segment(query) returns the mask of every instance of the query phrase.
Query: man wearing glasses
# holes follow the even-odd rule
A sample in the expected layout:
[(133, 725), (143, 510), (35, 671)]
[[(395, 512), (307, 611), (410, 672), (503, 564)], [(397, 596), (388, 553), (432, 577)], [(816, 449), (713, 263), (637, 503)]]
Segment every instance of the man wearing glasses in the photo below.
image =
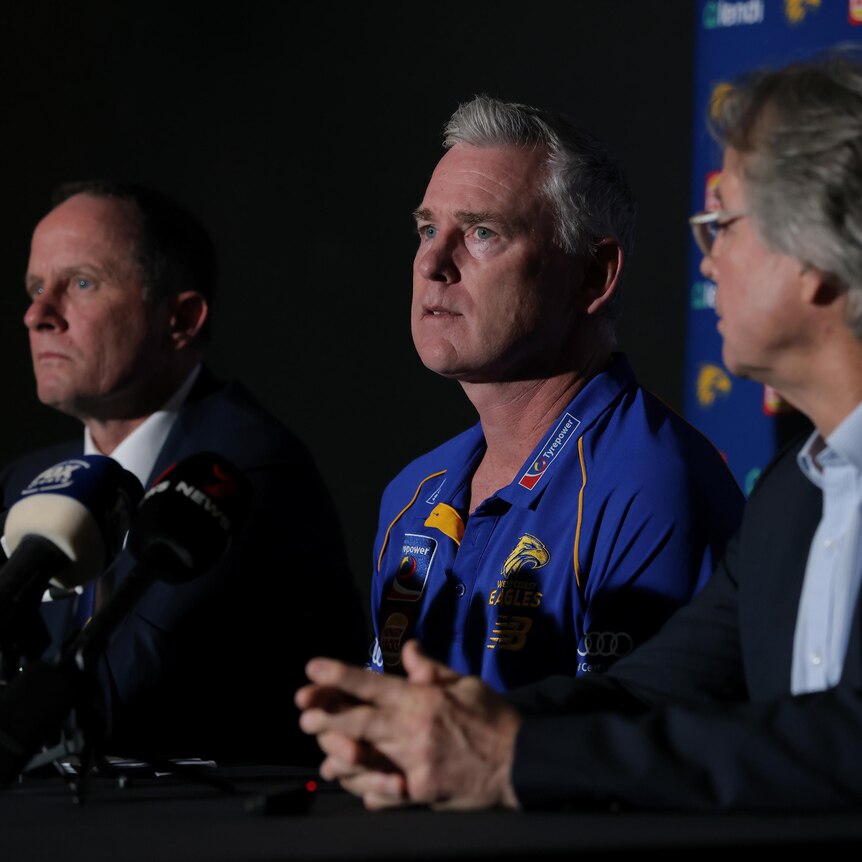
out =
[[(862, 573), (862, 63), (847, 53), (755, 74), (739, 82), (722, 105), (714, 127), (726, 153), (720, 188), (721, 213), (695, 215), (691, 224), (704, 254), (702, 272), (717, 283), (716, 307), (725, 363), (732, 372), (770, 385), (812, 420), (816, 431), (792, 443), (765, 470), (749, 499), (742, 525), (706, 587), (645, 644), (598, 678), (552, 677), (501, 698), (474, 678), (460, 676), (423, 656), (415, 643), (403, 650), (408, 681), (373, 677), (337, 663), (314, 659), (307, 669), (313, 684), (297, 692), (304, 730), (316, 734), (327, 755), (322, 772), (363, 797), (370, 808), (416, 802), (453, 807), (523, 807), (607, 804), (681, 810), (850, 810), (862, 806), (862, 628), (858, 591)], [(345, 692), (356, 706), (338, 713)]]

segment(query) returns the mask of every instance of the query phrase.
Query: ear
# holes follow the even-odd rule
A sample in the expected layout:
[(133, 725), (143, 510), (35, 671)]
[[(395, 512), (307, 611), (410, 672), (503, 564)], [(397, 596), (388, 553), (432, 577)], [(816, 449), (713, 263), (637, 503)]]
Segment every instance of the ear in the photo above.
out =
[(180, 350), (192, 343), (201, 331), (208, 316), (208, 304), (203, 295), (196, 291), (182, 291), (169, 299), (170, 325), (170, 337), (176, 350)]
[(615, 294), (620, 281), (624, 260), (624, 253), (618, 242), (614, 238), (604, 237), (598, 244), (592, 256), (587, 259), (580, 292), (581, 296), (581, 309), (584, 313), (594, 315), (607, 305)]
[(810, 265), (804, 265), (799, 276), (804, 299), (808, 304), (823, 307), (832, 305), (844, 297), (847, 293), (834, 277)]

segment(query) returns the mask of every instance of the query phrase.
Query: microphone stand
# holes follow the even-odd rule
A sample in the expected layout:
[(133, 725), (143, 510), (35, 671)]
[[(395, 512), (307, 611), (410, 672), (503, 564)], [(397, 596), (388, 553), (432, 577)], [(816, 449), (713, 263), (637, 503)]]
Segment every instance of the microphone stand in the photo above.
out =
[[(15, 770), (22, 776), (52, 764), (74, 791), (76, 804), (84, 804), (90, 775), (95, 770), (104, 775), (118, 775), (122, 787), (134, 772), (109, 761), (105, 753), (106, 743), (98, 708), (99, 694), (97, 667), (112, 634), (152, 582), (156, 571), (171, 571), (177, 564), (174, 552), (161, 545), (155, 545), (146, 552), (146, 565), (130, 573), (114, 593), (67, 646), (55, 663), (37, 661), (23, 669), (6, 695), (0, 698), (0, 780), (10, 780)], [(205, 773), (205, 767), (184, 763), (149, 752), (137, 756), (158, 772), (173, 773), (229, 793), (237, 793), (235, 786), (220, 778)], [(34, 754), (44, 738), (60, 730), (60, 742)], [(72, 773), (62, 763), (72, 756), (77, 756), (80, 766)], [(22, 764), (20, 753), (28, 755)]]

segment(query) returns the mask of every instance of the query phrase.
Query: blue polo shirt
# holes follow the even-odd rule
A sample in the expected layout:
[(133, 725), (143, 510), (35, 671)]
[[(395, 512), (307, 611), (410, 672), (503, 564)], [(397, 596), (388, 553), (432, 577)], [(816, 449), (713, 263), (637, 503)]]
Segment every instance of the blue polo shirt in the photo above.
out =
[(618, 354), (609, 368), (591, 380), (566, 407), (510, 483), (468, 513), (471, 479), (487, 447), (480, 423), (411, 463), (384, 490), (374, 551), (372, 606), (375, 637), (371, 668), (400, 672), (399, 650), (406, 639), (416, 637), (428, 654), (463, 673), (475, 674), (500, 692), (557, 673), (576, 675), (602, 671), (658, 629), (674, 609), (686, 603), (704, 583), (741, 517), (744, 497), (720, 453), (702, 434), (638, 384), (624, 356)]

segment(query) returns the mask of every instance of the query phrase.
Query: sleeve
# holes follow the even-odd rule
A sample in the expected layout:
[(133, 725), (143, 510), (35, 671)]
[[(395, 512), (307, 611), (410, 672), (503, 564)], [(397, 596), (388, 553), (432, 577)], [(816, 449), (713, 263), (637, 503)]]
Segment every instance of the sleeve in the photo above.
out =
[(517, 796), (525, 808), (610, 805), (689, 811), (836, 810), (858, 808), (862, 801), (862, 776), (857, 765), (862, 754), (862, 693), (849, 684), (796, 698), (788, 694), (755, 703), (748, 699), (739, 637), (737, 573), (741, 539), (736, 537), (712, 579), (690, 605), (677, 612), (657, 635), (603, 676), (571, 680), (553, 678), (511, 693), (509, 699), (525, 716), (517, 741), (512, 777)]
[(842, 686), (824, 692), (796, 697), (788, 696), (764, 703), (718, 704), (711, 706), (665, 704), (642, 712), (606, 712), (534, 716), (526, 719), (517, 740), (513, 777), (516, 794), (525, 808), (619, 804), (630, 807), (684, 811), (830, 811), (858, 808), (862, 802), (862, 775), (857, 767), (862, 753), (862, 699), (858, 690)]

